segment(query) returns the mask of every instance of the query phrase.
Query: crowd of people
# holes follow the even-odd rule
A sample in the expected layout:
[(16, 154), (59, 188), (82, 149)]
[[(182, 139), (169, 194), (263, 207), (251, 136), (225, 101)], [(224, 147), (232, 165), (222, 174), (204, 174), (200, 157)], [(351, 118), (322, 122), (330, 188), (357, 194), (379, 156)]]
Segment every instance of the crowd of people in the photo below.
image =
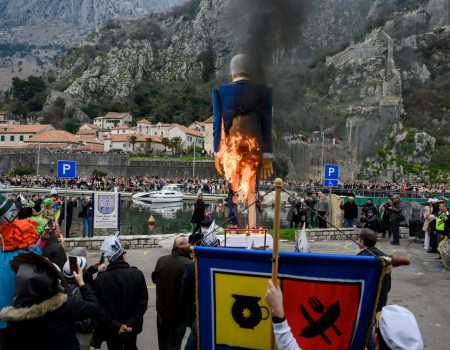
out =
[[(120, 192), (144, 192), (157, 190), (161, 190), (163, 186), (171, 184), (178, 184), (181, 190), (187, 193), (196, 193), (200, 190), (205, 193), (216, 194), (224, 194), (228, 193), (228, 187), (225, 181), (221, 179), (177, 178), (165, 178), (144, 176), (126, 177), (122, 176), (114, 177), (88, 176), (84, 176), (68, 180), (68, 188), (76, 190), (97, 191), (114, 191), (115, 187)], [(65, 180), (50, 176), (8, 176), (4, 175), (0, 177), (0, 183), (6, 184), (10, 186), (25, 188), (61, 188), (65, 187)]]
[[(228, 187), (225, 180), (219, 179), (181, 178), (180, 177), (168, 178), (141, 176), (126, 177), (122, 176), (115, 177), (95, 176), (83, 176), (68, 180), (68, 187), (72, 189), (96, 191), (112, 191), (117, 187), (120, 192), (132, 192), (160, 190), (164, 186), (170, 184), (179, 184), (181, 189), (185, 192), (196, 194), (200, 189), (203, 193), (219, 194), (228, 194)], [(368, 195), (378, 196), (398, 194), (402, 197), (411, 197), (424, 198), (441, 194), (450, 193), (450, 184), (411, 183), (399, 182), (382, 182), (357, 181), (353, 182), (340, 182), (336, 190), (362, 194), (363, 190)], [(25, 188), (50, 188), (54, 187), (61, 188), (65, 186), (65, 180), (50, 176), (38, 176), (34, 175), (18, 176), (0, 175), (0, 183)], [(284, 189), (307, 192), (316, 192), (321, 189), (323, 184), (321, 180), (298, 181), (287, 180), (284, 185)], [(260, 181), (260, 186), (272, 186), (272, 181)]]
[[(145, 329), (144, 316), (148, 308), (149, 298), (145, 276), (139, 269), (128, 264), (126, 252), (118, 235), (107, 236), (101, 247), (102, 257), (89, 266), (86, 248), (74, 248), (67, 256), (63, 247), (64, 241), (53, 223), (48, 222), (36, 243), (25, 247), (18, 246), (10, 252), (1, 251), (0, 280), (0, 350), (23, 349), (77, 349), (86, 350), (93, 346), (100, 349), (102, 343), (106, 342), (108, 349), (137, 349), (137, 336)], [(195, 266), (191, 256), (191, 245), (187, 236), (178, 236), (174, 241), (171, 253), (159, 258), (151, 277), (156, 286), (156, 299), (158, 346), (160, 350), (181, 349), (182, 341), (187, 329), (191, 331), (184, 350), (197, 349), (196, 297)], [(373, 338), (369, 343), (380, 349), (392, 349), (403, 348), (422, 350), (424, 344), (414, 316), (407, 309), (394, 305), (386, 306), (392, 278), (388, 272), (383, 278), (380, 297), (376, 306), (379, 321), (374, 324)], [(275, 338), (280, 350), (300, 349), (284, 316), (282, 290), (269, 281), (265, 299), (271, 309)], [(376, 247), (377, 233), (365, 227), (359, 235), (360, 255), (387, 256)], [(2, 201), (0, 224), (12, 224), (17, 214), (12, 201)], [(211, 246), (217, 246), (217, 240), (204, 236), (196, 244)], [(211, 223), (201, 223), (205, 228)]]

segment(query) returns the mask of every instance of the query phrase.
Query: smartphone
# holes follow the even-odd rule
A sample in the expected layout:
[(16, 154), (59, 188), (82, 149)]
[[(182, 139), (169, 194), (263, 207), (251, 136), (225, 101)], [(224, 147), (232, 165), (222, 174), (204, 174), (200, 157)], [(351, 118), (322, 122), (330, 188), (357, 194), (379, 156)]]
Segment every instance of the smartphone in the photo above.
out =
[(70, 271), (72, 274), (75, 270), (78, 274), (78, 264), (77, 257), (73, 256), (69, 256), (69, 261)]
[(103, 264), (105, 261), (105, 256), (103, 252), (101, 256), (101, 257), (99, 261), (100, 261), (100, 264)]
[(49, 219), (47, 224), (49, 228), (50, 227), (53, 227), (54, 222), (53, 219)]

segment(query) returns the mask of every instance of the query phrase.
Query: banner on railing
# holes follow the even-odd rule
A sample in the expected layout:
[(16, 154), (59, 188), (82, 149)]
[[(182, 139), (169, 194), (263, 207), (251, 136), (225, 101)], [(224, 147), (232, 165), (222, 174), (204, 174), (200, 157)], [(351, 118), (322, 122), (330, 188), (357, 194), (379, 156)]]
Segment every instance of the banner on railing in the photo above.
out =
[[(360, 349), (364, 346), (374, 308), (382, 267), (382, 263), (373, 257), (346, 256), (292, 253), (280, 253), (279, 282), (283, 292), (286, 317), (300, 347), (305, 350), (320, 349)], [(201, 349), (229, 350), (234, 349), (270, 349), (271, 319), (269, 308), (264, 299), (268, 281), (271, 275), (271, 252), (216, 248), (195, 247), (198, 276), (199, 336)]]

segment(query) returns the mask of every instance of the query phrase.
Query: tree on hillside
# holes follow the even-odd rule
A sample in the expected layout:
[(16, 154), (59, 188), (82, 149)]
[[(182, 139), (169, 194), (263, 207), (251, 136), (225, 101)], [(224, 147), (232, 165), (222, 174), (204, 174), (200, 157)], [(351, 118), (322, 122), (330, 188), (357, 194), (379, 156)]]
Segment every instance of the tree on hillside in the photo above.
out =
[(165, 154), (168, 146), (169, 148), (170, 142), (170, 140), (168, 138), (164, 137), (161, 140), (162, 145), (163, 143), (164, 149)]
[(132, 153), (134, 153), (135, 147), (135, 145), (137, 141), (137, 136), (133, 135), (132, 135), (128, 137), (128, 141), (129, 141), (132, 147)]
[(177, 154), (178, 153), (179, 153), (181, 149), (182, 141), (181, 137), (173, 137), (175, 138), (171, 139), (171, 144), (172, 152), (173, 154), (175, 150)]
[(28, 101), (34, 97), (38, 94), (46, 90), (46, 83), (41, 78), (33, 76), (30, 76), (25, 80), (15, 77), (12, 82), (12, 87), (13, 97), (18, 100), (24, 101)]
[(153, 141), (151, 137), (145, 139), (145, 144), (146, 152), (147, 154), (152, 152), (152, 145)]

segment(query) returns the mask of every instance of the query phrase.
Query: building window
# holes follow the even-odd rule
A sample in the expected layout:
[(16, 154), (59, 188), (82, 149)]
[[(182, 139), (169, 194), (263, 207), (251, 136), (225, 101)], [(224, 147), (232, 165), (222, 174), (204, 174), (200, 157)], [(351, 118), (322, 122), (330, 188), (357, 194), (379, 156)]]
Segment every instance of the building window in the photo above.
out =
[(192, 142), (192, 137), (190, 136), (187, 137), (188, 142)]
[(2, 135), (0, 138), (0, 141), (3, 142), (5, 141), (5, 136)]
[(14, 136), (10, 136), (10, 140), (11, 142), (15, 141), (15, 137)]
[(22, 135), (20, 135), (19, 139), (20, 141), (24, 141), (24, 136)]

